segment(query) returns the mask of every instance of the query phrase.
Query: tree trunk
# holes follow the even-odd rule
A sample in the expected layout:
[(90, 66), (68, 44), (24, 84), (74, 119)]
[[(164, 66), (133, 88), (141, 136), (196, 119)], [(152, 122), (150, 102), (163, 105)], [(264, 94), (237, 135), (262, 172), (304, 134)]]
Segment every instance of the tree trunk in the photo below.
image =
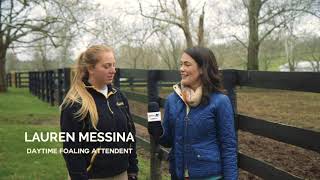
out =
[(258, 58), (259, 48), (259, 44), (251, 43), (249, 41), (248, 52), (248, 57), (247, 61), (248, 59), (247, 68), (249, 70), (259, 70)]
[(296, 68), (297, 65), (295, 61), (294, 54), (294, 46), (292, 38), (291, 40), (292, 33), (291, 31), (289, 36), (288, 34), (285, 38), (285, 47), (286, 59), (288, 63), (289, 70), (290, 72), (294, 72)]
[[(0, 65), (0, 94), (1, 92), (5, 92), (7, 91), (6, 80), (5, 64), (5, 56), (5, 52), (2, 52), (4, 50), (1, 50)], [(3, 53), (4, 53), (4, 55), (2, 55)]]
[(178, 3), (180, 3), (180, 6), (182, 10), (183, 20), (183, 29), (182, 27), (186, 40), (187, 46), (188, 48), (193, 47), (192, 37), (189, 26), (189, 20), (188, 9), (188, 5), (186, 0), (182, 0)]
[(203, 43), (204, 39), (204, 16), (205, 12), (204, 11), (204, 6), (202, 12), (202, 13), (199, 18), (198, 33), (198, 45), (200, 46), (204, 46), (204, 41)]
[(247, 61), (247, 69), (250, 70), (259, 70), (258, 56), (259, 52), (259, 45), (260, 47), (258, 29), (259, 27), (258, 20), (261, 3), (261, 0), (250, 0), (249, 5), (248, 11), (249, 17), (249, 40)]
[(184, 28), (185, 39), (186, 37), (187, 48), (189, 48), (193, 47), (192, 36), (189, 30), (185, 30)]

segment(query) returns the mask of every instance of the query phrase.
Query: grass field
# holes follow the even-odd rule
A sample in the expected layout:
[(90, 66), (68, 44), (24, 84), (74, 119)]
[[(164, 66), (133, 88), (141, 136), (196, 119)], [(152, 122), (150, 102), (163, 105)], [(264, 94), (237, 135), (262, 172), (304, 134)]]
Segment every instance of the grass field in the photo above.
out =
[[(0, 94), (0, 167), (0, 179), (7, 180), (30, 180), (40, 180), (44, 179), (49, 180), (58, 180), (67, 179), (67, 173), (64, 161), (61, 154), (27, 154), (27, 148), (58, 148), (63, 147), (61, 143), (54, 142), (50, 143), (35, 143), (25, 142), (24, 132), (28, 132), (30, 134), (34, 132), (40, 132), (59, 131), (59, 111), (58, 107), (52, 107), (46, 103), (31, 95), (29, 93), (27, 89), (21, 89), (9, 88), (9, 92), (4, 94)], [(139, 175), (139, 179), (145, 180), (148, 179), (150, 166), (148, 158), (143, 156), (144, 152), (143, 150), (139, 150), (139, 166), (140, 170)], [(163, 179), (169, 179), (167, 173)]]
[(0, 124), (15, 124), (19, 125), (26, 124), (44, 124), (48, 123), (53, 124), (58, 124), (59, 111), (58, 107), (53, 107), (46, 103), (42, 101), (36, 97), (30, 95), (28, 89), (19, 89), (9, 88), (9, 91), (6, 93), (0, 93)]
[(317, 131), (320, 131), (320, 93), (311, 93), (291, 91), (261, 89), (244, 87), (237, 90), (238, 94), (237, 99), (238, 108), (238, 112), (244, 114), (275, 122), (289, 125), (301, 128), (309, 129)]

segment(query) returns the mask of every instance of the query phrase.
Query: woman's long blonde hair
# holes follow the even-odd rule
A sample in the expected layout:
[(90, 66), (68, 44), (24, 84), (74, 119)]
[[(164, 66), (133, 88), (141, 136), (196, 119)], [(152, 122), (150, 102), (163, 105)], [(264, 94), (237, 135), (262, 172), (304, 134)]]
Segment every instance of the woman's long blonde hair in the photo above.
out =
[(65, 106), (71, 105), (75, 102), (81, 104), (81, 108), (74, 114), (76, 118), (80, 117), (80, 120), (84, 120), (88, 113), (92, 124), (95, 130), (98, 123), (98, 115), (96, 106), (93, 98), (86, 89), (85, 85), (83, 81), (84, 76), (85, 77), (89, 78), (88, 67), (94, 67), (98, 63), (99, 59), (99, 55), (103, 52), (113, 52), (112, 48), (102, 45), (94, 45), (89, 47), (86, 51), (82, 52), (78, 58), (75, 65), (75, 75), (73, 78), (71, 86), (62, 103), (60, 106), (61, 111)]

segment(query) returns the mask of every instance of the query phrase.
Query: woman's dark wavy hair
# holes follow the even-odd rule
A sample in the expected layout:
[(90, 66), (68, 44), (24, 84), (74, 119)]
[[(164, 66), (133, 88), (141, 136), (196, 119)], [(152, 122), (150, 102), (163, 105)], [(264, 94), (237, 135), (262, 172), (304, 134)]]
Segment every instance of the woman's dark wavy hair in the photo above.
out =
[(219, 92), (224, 93), (224, 89), (222, 83), (222, 78), (220, 73), (218, 69), (218, 65), (215, 57), (213, 52), (210, 49), (203, 47), (196, 46), (196, 47), (187, 48), (184, 52), (194, 59), (202, 71), (201, 79), (203, 88), (203, 95), (201, 100), (201, 104), (206, 104), (209, 102), (210, 96), (209, 98), (210, 93), (215, 92)]

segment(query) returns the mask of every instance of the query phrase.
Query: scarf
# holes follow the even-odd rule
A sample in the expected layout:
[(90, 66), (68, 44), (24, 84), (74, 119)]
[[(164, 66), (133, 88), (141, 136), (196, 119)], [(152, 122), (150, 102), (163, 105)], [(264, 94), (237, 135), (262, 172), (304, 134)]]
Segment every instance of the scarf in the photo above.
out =
[(202, 86), (199, 86), (194, 92), (191, 88), (181, 85), (181, 88), (182, 96), (185, 101), (189, 106), (194, 107), (198, 106), (200, 104), (202, 96)]
[(199, 105), (201, 101), (202, 95), (202, 86), (199, 86), (194, 92), (191, 88), (184, 86), (180, 83), (173, 86), (173, 87), (176, 92), (188, 106), (195, 107)]

